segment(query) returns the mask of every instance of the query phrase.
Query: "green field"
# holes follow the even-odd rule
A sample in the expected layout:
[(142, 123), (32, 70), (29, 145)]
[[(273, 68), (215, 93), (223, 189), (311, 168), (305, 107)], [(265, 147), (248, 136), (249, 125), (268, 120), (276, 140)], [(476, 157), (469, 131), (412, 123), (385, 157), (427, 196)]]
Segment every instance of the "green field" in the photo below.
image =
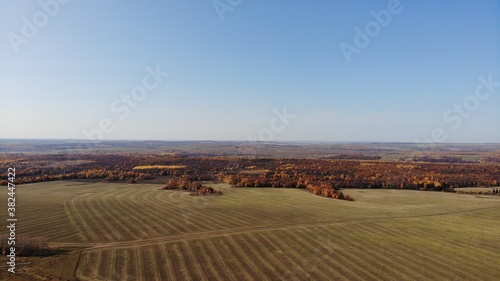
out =
[[(19, 264), (17, 280), (37, 280), (30, 277), (70, 279), (74, 276), (80, 280), (500, 280), (500, 197), (480, 197), (440, 192), (425, 192), (402, 190), (344, 190), (357, 201), (335, 200), (313, 195), (304, 190), (290, 189), (232, 188), (224, 183), (211, 186), (224, 192), (223, 196), (214, 197), (192, 196), (185, 192), (160, 190), (161, 185), (145, 184), (122, 184), (61, 181), (17, 186), (18, 235), (46, 236), (53, 247), (72, 249), (68, 253)], [(2, 279), (13, 279), (3, 266), (0, 275)], [(6, 202), (6, 189), (0, 196), (0, 202)]]

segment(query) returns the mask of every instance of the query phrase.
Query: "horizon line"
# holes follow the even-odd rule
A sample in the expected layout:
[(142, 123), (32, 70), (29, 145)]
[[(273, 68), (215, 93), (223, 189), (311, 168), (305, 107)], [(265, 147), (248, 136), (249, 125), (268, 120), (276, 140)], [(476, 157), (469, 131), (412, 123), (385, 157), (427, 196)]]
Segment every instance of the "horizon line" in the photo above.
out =
[(424, 142), (396, 141), (346, 141), (324, 140), (233, 140), (196, 139), (116, 139), (96, 140), (69, 138), (0, 138), (0, 141), (15, 141), (19, 140), (24, 141), (72, 141), (83, 142), (100, 143), (117, 141), (118, 142), (146, 142), (150, 141), (161, 142), (227, 142), (250, 143), (258, 143), (262, 144), (269, 143), (314, 143), (318, 144), (322, 143), (353, 144), (357, 143), (361, 144), (412, 144), (416, 145), (421, 144), (434, 144), (438, 145), (451, 144), (489, 144), (500, 145), (500, 142)]

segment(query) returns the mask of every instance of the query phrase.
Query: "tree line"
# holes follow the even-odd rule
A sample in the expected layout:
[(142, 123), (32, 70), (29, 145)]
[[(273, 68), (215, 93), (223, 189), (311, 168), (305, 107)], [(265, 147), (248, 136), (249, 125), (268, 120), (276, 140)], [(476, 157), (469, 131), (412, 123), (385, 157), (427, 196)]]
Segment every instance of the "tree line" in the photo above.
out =
[[(38, 237), (22, 236), (17, 238), (15, 243), (16, 255), (21, 256), (48, 256), (51, 252), (49, 248), (48, 241), (47, 237)], [(9, 239), (9, 235), (0, 235), (0, 245), (2, 249), (2, 255), (6, 255), (9, 253), (11, 245), (8, 244)]]
[[(432, 162), (364, 160), (323, 159), (284, 159), (216, 156), (188, 156), (153, 154), (73, 154), (69, 155), (4, 155), (0, 157), (0, 165), (5, 171), (8, 166), (15, 166), (18, 173), (16, 184), (42, 181), (76, 179), (98, 179), (102, 181), (137, 182), (160, 177), (169, 178), (189, 177), (192, 182), (219, 180), (238, 187), (306, 188), (310, 186), (328, 186), (335, 190), (350, 188), (368, 188), (407, 189), (429, 191), (446, 191), (453, 192), (460, 187), (476, 187), (480, 186), (495, 187), (500, 185), (500, 165), (492, 161), (477, 163), (455, 163), (453, 159), (447, 159), (452, 163)], [(178, 169), (159, 169), (133, 170), (138, 166), (154, 166), (157, 165), (184, 166)], [(6, 185), (8, 181), (4, 177), (0, 183)]]
[(206, 195), (214, 195), (219, 196), (224, 194), (220, 191), (215, 189), (209, 186), (203, 185), (198, 181), (189, 180), (189, 176), (182, 176), (184, 177), (170, 179), (167, 183), (162, 189), (169, 190), (173, 190), (186, 191), (191, 192), (191, 196)]

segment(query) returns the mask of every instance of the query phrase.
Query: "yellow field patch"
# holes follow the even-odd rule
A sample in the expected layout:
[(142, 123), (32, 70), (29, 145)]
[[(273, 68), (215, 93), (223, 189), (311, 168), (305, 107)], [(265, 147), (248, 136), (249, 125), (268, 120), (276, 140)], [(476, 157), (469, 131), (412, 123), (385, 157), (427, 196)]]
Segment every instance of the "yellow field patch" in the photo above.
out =
[(240, 173), (240, 174), (255, 175), (265, 174), (271, 171), (267, 169), (248, 169), (246, 170), (242, 170)]
[(137, 170), (154, 169), (182, 169), (188, 167), (184, 165), (153, 165), (147, 166), (147, 165), (145, 166), (136, 166), (132, 169)]

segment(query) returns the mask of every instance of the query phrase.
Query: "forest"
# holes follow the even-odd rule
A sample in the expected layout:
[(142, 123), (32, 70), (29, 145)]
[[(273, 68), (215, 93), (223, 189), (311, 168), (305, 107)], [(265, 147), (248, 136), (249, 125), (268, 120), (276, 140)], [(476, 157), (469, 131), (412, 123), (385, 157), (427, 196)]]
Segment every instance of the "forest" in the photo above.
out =
[[(341, 191), (349, 188), (374, 189), (405, 189), (427, 191), (440, 191), (453, 192), (460, 187), (497, 187), (500, 182), (500, 165), (495, 161), (498, 157), (489, 157), (481, 161), (461, 161), (455, 157), (445, 157), (435, 158), (428, 156), (405, 158), (389, 161), (374, 157), (355, 154), (350, 160), (345, 154), (338, 157), (285, 159), (279, 158), (212, 156), (197, 156), (154, 154), (121, 154), (104, 153), (100, 154), (61, 154), (39, 155), (10, 154), (2, 158), (0, 163), (5, 170), (12, 165), (16, 167), (18, 184), (59, 180), (94, 180), (106, 182), (124, 182), (133, 183), (140, 182), (163, 183), (167, 189), (178, 189), (192, 192), (197, 195), (220, 195), (218, 191), (209, 189), (199, 181), (221, 181), (239, 188), (247, 187), (272, 188), (299, 188), (308, 190), (314, 194), (327, 197), (349, 200), (354, 200)], [(7, 181), (2, 179), (1, 184), (6, 185)]]

